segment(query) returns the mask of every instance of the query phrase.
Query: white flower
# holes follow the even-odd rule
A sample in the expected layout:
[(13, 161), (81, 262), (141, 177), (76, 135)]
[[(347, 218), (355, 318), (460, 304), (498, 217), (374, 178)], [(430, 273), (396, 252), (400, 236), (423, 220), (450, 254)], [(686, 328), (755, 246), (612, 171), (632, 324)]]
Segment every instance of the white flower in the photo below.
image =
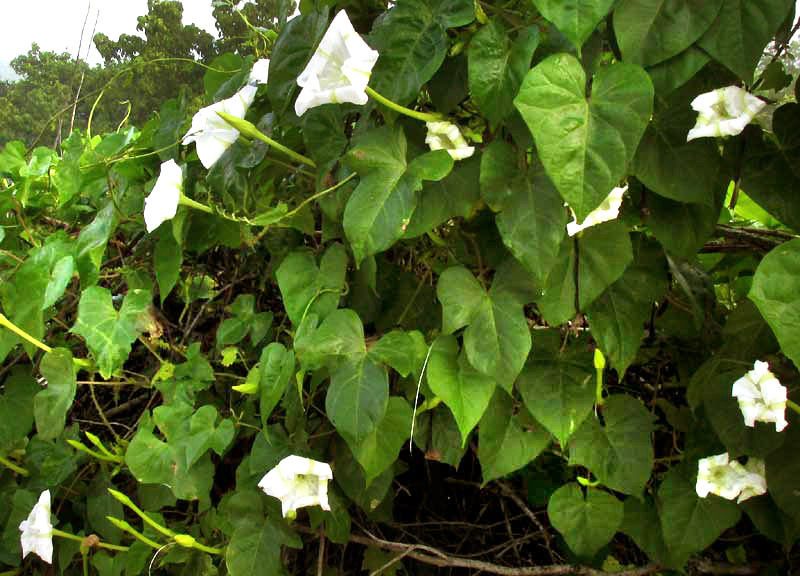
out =
[(781, 432), (788, 424), (785, 415), (787, 396), (787, 390), (769, 370), (769, 366), (767, 362), (756, 361), (753, 369), (737, 380), (732, 386), (732, 396), (736, 397), (746, 425), (753, 428), (756, 421), (775, 423), (776, 431)]
[(144, 217), (148, 233), (156, 229), (161, 223), (174, 217), (176, 213), (182, 190), (182, 169), (171, 159), (162, 164), (160, 173), (155, 185), (145, 200)]
[(49, 490), (44, 490), (27, 518), (18, 525), (21, 532), (20, 540), (24, 559), (30, 552), (33, 552), (46, 562), (52, 564), (53, 545), (52, 540), (53, 527), (50, 520), (51, 499)]
[(194, 115), (191, 127), (183, 139), (184, 146), (196, 141), (197, 153), (204, 168), (210, 168), (239, 137), (239, 132), (218, 116), (217, 112), (220, 111), (243, 119), (257, 92), (257, 86), (246, 85), (232, 97), (203, 108)]
[(259, 59), (252, 66), (248, 80), (248, 84), (254, 85), (261, 84), (268, 84), (269, 63), (270, 63), (269, 59)]
[(328, 481), (333, 478), (332, 471), (329, 464), (294, 455), (285, 458), (262, 478), (258, 485), (266, 494), (280, 499), (282, 503), (282, 512), (285, 517), (302, 507), (318, 505), (325, 510), (330, 510), (327, 491)]
[(426, 144), (428, 144), (431, 150), (445, 149), (454, 160), (461, 160), (472, 156), (474, 152), (474, 147), (468, 146), (458, 127), (453, 123), (445, 121), (438, 122), (426, 122), (427, 129)]
[(700, 498), (705, 498), (710, 492), (727, 499), (735, 499), (740, 493), (742, 488), (741, 483), (741, 473), (734, 467), (730, 466), (728, 453), (718, 455), (698, 460), (698, 473), (696, 485), (696, 492)]
[(735, 461), (730, 461), (730, 466), (736, 470), (739, 476), (739, 484), (741, 491), (737, 501), (739, 503), (752, 497), (766, 493), (767, 489), (765, 474), (765, 462), (761, 459), (750, 457), (746, 465), (743, 466)]
[(295, 103), (295, 112), (300, 117), (309, 109), (323, 104), (347, 102), (362, 105), (367, 103), (368, 97), (365, 91), (374, 65), (380, 54), (369, 47), (354, 29), (345, 11), (340, 10), (331, 23), (315, 52), (305, 68), (297, 78), (297, 83), (302, 89)]
[(737, 86), (728, 86), (697, 96), (691, 103), (692, 108), (699, 113), (695, 125), (687, 135), (687, 142), (696, 138), (725, 136), (736, 135), (742, 132), (747, 124), (765, 107), (766, 103)]
[(586, 217), (582, 224), (577, 224), (577, 217), (567, 224), (567, 231), (569, 236), (573, 236), (582, 230), (601, 223), (612, 220), (617, 218), (622, 201), (622, 197), (627, 190), (627, 185), (623, 187), (615, 187), (602, 203)]

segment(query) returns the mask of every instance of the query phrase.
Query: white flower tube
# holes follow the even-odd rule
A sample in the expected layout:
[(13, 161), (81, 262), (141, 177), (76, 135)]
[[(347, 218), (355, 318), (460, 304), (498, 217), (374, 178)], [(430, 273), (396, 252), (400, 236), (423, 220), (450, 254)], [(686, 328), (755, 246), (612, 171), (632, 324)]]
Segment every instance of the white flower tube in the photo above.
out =
[(27, 519), (21, 522), (19, 526), (21, 533), (20, 539), (24, 558), (32, 551), (47, 563), (52, 564), (53, 544), (52, 539), (53, 527), (50, 520), (51, 506), (51, 498), (49, 490), (45, 490), (41, 494), (38, 501), (34, 506)]
[(297, 83), (302, 89), (295, 103), (295, 112), (300, 117), (309, 109), (323, 104), (348, 102), (360, 105), (367, 104), (368, 97), (365, 91), (371, 75), (371, 71), (379, 56), (378, 52), (370, 48), (354, 29), (345, 11), (341, 9), (336, 15), (304, 70), (298, 76)]
[(699, 113), (695, 126), (687, 133), (687, 142), (697, 138), (727, 136), (739, 134), (767, 104), (738, 86), (728, 86), (697, 96), (691, 103), (692, 108)]
[(176, 213), (182, 191), (182, 169), (172, 160), (162, 163), (160, 173), (155, 185), (145, 200), (144, 215), (145, 222), (148, 233), (156, 229), (161, 223), (174, 217)]
[(243, 119), (257, 92), (257, 86), (247, 85), (232, 97), (203, 108), (194, 115), (190, 129), (184, 137), (182, 142), (185, 146), (195, 141), (198, 157), (205, 168), (210, 168), (239, 137), (239, 131), (234, 128), (218, 116), (217, 112), (220, 111)]
[(787, 390), (769, 370), (768, 362), (756, 361), (753, 369), (734, 382), (732, 389), (732, 396), (737, 398), (746, 425), (753, 428), (756, 421), (775, 423), (776, 431), (781, 432), (788, 424), (785, 415), (787, 400)]
[(474, 147), (468, 146), (457, 125), (447, 121), (433, 122), (426, 122), (427, 129), (427, 133), (425, 141), (432, 150), (445, 149), (454, 160), (461, 160), (472, 156), (474, 152)]
[(617, 218), (622, 202), (622, 198), (628, 187), (627, 186), (614, 188), (604, 201), (584, 219), (583, 223), (577, 224), (577, 217), (567, 224), (567, 231), (569, 236), (573, 236), (582, 230), (601, 223), (612, 220)]
[(327, 491), (328, 483), (333, 477), (329, 464), (294, 455), (285, 458), (262, 478), (258, 485), (266, 494), (280, 499), (282, 504), (282, 512), (284, 517), (290, 516), (295, 517), (297, 508), (318, 505), (325, 510), (330, 510)]
[(248, 79), (248, 84), (252, 85), (263, 84), (268, 84), (269, 63), (270, 63), (269, 59), (260, 59), (254, 63), (251, 69)]

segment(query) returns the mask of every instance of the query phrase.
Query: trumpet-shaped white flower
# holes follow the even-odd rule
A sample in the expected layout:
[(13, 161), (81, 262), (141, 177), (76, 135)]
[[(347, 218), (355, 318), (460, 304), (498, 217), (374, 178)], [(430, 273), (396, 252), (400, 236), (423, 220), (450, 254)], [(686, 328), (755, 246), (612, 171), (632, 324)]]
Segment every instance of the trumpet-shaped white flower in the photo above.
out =
[(427, 133), (425, 141), (432, 150), (445, 149), (454, 160), (461, 160), (472, 156), (474, 152), (474, 147), (468, 146), (458, 127), (453, 123), (445, 121), (440, 121), (436, 122), (426, 122), (427, 129)]
[(753, 428), (756, 421), (775, 423), (776, 431), (781, 432), (788, 424), (785, 415), (787, 396), (787, 390), (769, 370), (768, 362), (756, 361), (753, 369), (734, 382), (732, 389), (732, 395), (737, 398), (746, 425)]
[(184, 137), (182, 142), (185, 146), (195, 141), (198, 157), (205, 168), (210, 168), (239, 137), (239, 131), (232, 127), (216, 113), (220, 111), (243, 119), (257, 92), (257, 86), (247, 85), (232, 97), (203, 108), (194, 115), (190, 129)]
[(738, 504), (752, 497), (764, 494), (767, 490), (765, 471), (765, 462), (761, 459), (751, 457), (744, 466), (735, 461), (730, 461), (730, 466), (734, 468), (739, 476), (739, 484), (741, 491), (737, 500)]
[(182, 190), (182, 169), (171, 159), (162, 164), (160, 173), (155, 185), (145, 200), (144, 215), (145, 222), (148, 233), (156, 229), (161, 223), (174, 217), (179, 203)]
[(697, 138), (736, 135), (742, 132), (746, 126), (765, 107), (766, 103), (737, 86), (728, 86), (697, 96), (691, 103), (692, 108), (699, 113), (695, 125), (687, 135), (687, 142)]
[(49, 490), (45, 490), (41, 494), (38, 501), (34, 506), (27, 519), (21, 522), (19, 526), (21, 533), (20, 539), (24, 558), (32, 551), (46, 562), (52, 564), (53, 545), (52, 538), (53, 527), (50, 520), (51, 506), (51, 499)]
[(622, 202), (622, 198), (628, 187), (615, 187), (602, 203), (597, 208), (587, 215), (583, 223), (577, 224), (577, 217), (567, 224), (567, 231), (569, 236), (573, 236), (582, 230), (601, 223), (612, 220), (617, 218)]
[(252, 66), (248, 80), (248, 84), (254, 85), (261, 84), (268, 84), (269, 63), (270, 63), (269, 59), (259, 59)]
[(374, 65), (378, 59), (379, 53), (369, 47), (354, 29), (345, 11), (340, 10), (331, 23), (315, 52), (305, 68), (297, 78), (297, 83), (302, 89), (295, 103), (295, 113), (301, 117), (308, 109), (327, 103), (338, 103), (347, 102), (362, 105), (367, 103), (368, 97), (365, 91)]
[(718, 455), (698, 460), (698, 474), (696, 484), (696, 492), (699, 497), (705, 498), (708, 494), (712, 493), (727, 499), (733, 499), (739, 496), (742, 488), (740, 471), (734, 466), (730, 465), (728, 453)]
[(285, 458), (262, 478), (258, 485), (267, 495), (273, 496), (281, 500), (283, 517), (294, 516), (297, 508), (318, 505), (325, 510), (330, 510), (327, 491), (328, 483), (333, 477), (329, 464), (294, 455)]

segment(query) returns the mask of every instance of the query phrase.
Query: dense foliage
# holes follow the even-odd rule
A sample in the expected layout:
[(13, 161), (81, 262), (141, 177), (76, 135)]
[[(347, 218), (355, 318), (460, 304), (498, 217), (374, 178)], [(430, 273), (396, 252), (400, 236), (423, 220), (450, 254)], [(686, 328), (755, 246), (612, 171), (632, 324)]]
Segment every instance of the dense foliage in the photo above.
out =
[[(96, 39), (108, 67), (91, 90), (125, 95), (136, 115), (98, 127), (89, 111), (51, 148), (33, 135), (58, 109), (6, 129), (0, 170), (0, 499), (0, 574), (51, 574), (41, 545), (55, 535), (51, 561), (57, 573), (140, 574), (424, 574), (449, 566), (453, 573), (558, 574), (600, 571), (782, 573), (796, 568), (800, 513), (800, 421), (796, 401), (800, 378), (800, 109), (782, 58), (794, 27), (793, 0), (510, 0), (400, 0), (392, 4), (303, 2), (292, 20), (290, 2), (216, 3), (215, 14), (224, 33), (218, 42), (187, 26), (178, 42), (168, 32), (180, 27), (180, 4), (152, 1), (140, 24), (148, 38)], [(42, 107), (50, 106), (43, 69), (64, 71), (64, 85), (82, 63), (34, 51), (20, 61)], [(2, 86), (0, 115), (30, 108), (10, 84)], [(52, 95), (59, 102), (75, 100), (75, 90)]]

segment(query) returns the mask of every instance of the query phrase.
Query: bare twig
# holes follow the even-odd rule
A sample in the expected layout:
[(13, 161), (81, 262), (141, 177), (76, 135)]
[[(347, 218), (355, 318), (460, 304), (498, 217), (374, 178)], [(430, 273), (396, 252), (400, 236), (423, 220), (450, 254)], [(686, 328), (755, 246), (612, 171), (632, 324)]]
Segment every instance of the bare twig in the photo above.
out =
[(551, 546), (549, 533), (541, 522), (529, 508), (519, 495), (508, 485), (500, 480), (495, 483), (499, 488), (502, 494), (512, 500), (538, 528), (542, 534), (546, 548), (550, 556), (551, 560), (555, 563), (556, 559)]

